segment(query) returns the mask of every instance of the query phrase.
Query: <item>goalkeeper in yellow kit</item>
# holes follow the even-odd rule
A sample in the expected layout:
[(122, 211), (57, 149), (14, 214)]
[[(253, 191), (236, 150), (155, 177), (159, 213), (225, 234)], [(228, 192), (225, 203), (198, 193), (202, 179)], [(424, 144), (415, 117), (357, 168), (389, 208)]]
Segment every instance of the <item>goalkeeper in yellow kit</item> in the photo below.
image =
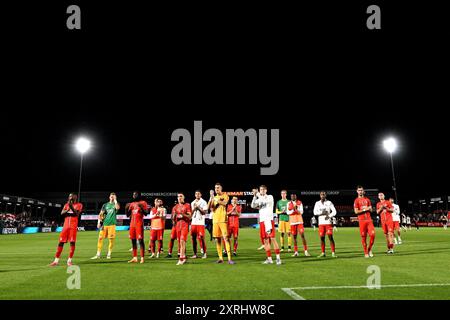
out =
[(107, 256), (107, 259), (111, 259), (112, 248), (113, 248), (116, 235), (116, 227), (117, 221), (116, 216), (120, 209), (120, 205), (117, 201), (117, 197), (115, 193), (111, 193), (109, 197), (109, 202), (104, 204), (100, 212), (97, 226), (100, 230), (97, 247), (97, 254), (90, 259), (99, 259), (100, 257), (104, 239), (107, 238), (109, 239), (109, 244)]
[[(208, 203), (208, 207), (212, 210), (213, 230), (213, 236), (216, 240), (216, 245), (219, 258), (216, 263), (223, 263), (222, 240), (224, 241), (228, 259), (228, 264), (236, 264), (231, 258), (230, 244), (229, 242), (228, 235), (227, 218), (226, 209), (229, 199), (228, 195), (222, 191), (222, 185), (219, 183), (215, 183), (215, 190), (210, 192), (210, 199)], [(216, 194), (214, 197), (214, 193)]]

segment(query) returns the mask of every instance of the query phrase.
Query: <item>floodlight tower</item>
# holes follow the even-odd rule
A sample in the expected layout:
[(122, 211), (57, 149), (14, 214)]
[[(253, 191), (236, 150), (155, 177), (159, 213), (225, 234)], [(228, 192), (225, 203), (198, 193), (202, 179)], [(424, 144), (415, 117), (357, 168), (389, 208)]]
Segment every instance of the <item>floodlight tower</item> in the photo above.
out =
[(82, 179), (83, 157), (86, 152), (88, 152), (91, 147), (91, 141), (83, 137), (81, 137), (77, 139), (75, 146), (77, 150), (80, 154), (80, 170), (79, 177), (78, 196), (78, 201), (80, 201), (81, 184), (82, 180)]
[(393, 153), (396, 151), (397, 147), (397, 142), (395, 138), (391, 137), (386, 139), (383, 142), (384, 149), (390, 154), (391, 165), (393, 182), (393, 188), (395, 196), (395, 200), (398, 205), (397, 189), (396, 186), (395, 172), (394, 170)]

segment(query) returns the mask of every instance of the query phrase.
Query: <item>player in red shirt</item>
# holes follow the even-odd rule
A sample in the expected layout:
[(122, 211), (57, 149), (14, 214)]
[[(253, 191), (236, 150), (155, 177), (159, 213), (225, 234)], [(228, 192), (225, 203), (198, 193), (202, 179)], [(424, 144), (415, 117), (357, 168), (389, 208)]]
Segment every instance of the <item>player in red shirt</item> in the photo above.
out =
[(239, 227), (239, 220), (241, 213), (242, 209), (240, 205), (238, 205), (238, 199), (235, 195), (230, 202), (232, 203), (227, 206), (227, 223), (228, 233), (230, 241), (232, 236), (234, 239), (234, 246), (233, 255), (236, 256), (237, 254), (238, 241)]
[[(173, 218), (173, 214), (172, 217), (172, 225), (170, 237), (168, 253), (166, 257), (167, 258), (171, 258), (175, 240), (177, 240), (176, 222), (175, 221)], [(180, 254), (180, 241), (178, 238), (178, 258)], [(175, 202), (175, 206), (176, 206), (178, 202)]]
[[(355, 199), (354, 204), (354, 213), (358, 216), (361, 238), (365, 256), (366, 258), (373, 257), (372, 248), (374, 243), (375, 237), (375, 230), (371, 216), (372, 208), (371, 201), (365, 195), (364, 189), (362, 186), (358, 186), (357, 189), (358, 198)], [(367, 235), (369, 235), (370, 239), (369, 247), (367, 247)]]
[(186, 260), (186, 243), (188, 235), (189, 229), (189, 223), (191, 219), (192, 214), (191, 205), (185, 202), (185, 198), (183, 193), (179, 193), (177, 197), (178, 203), (173, 207), (172, 212), (172, 220), (175, 221), (176, 225), (177, 238), (179, 239), (180, 256), (177, 265), (185, 264)]
[(59, 241), (54, 261), (48, 266), (57, 266), (65, 243), (70, 241), (70, 250), (69, 257), (67, 261), (67, 265), (70, 266), (72, 265), (72, 260), (74, 253), (77, 233), (78, 223), (78, 217), (80, 216), (83, 209), (83, 205), (77, 201), (77, 194), (71, 193), (68, 198), (68, 202), (64, 206), (62, 210), (61, 215), (65, 217), (63, 229), (60, 234)]
[(377, 214), (380, 215), (382, 227), (387, 240), (388, 254), (393, 254), (394, 252), (393, 247), (394, 249), (394, 224), (392, 214), (394, 208), (392, 204), (389, 200), (385, 200), (385, 196), (383, 192), (378, 194), (379, 201), (376, 206), (377, 210)]
[(133, 202), (126, 204), (125, 209), (126, 215), (131, 219), (130, 223), (129, 238), (131, 239), (133, 252), (133, 258), (127, 262), (132, 263), (137, 263), (137, 241), (139, 241), (140, 249), (140, 257), (141, 255), (140, 263), (144, 263), (144, 255), (145, 251), (144, 238), (144, 215), (147, 215), (149, 212), (149, 207), (146, 201), (143, 200), (140, 192), (136, 191), (133, 194)]

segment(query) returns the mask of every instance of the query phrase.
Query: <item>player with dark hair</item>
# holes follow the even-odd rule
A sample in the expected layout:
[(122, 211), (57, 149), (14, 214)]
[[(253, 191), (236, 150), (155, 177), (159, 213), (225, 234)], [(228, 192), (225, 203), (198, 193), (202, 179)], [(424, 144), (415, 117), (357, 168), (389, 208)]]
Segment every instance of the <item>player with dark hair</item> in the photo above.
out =
[[(177, 246), (178, 258), (180, 255), (180, 241), (177, 237), (176, 220), (175, 222), (174, 216), (175, 215), (171, 214), (172, 227), (171, 229), (169, 245), (168, 252), (166, 258), (171, 258), (175, 241), (175, 240), (179, 240), (177, 242)], [(176, 206), (178, 202), (176, 200), (174, 206)]]
[[(388, 200), (392, 203), (394, 211), (392, 213), (393, 222), (394, 226), (394, 244), (402, 244), (400, 228), (400, 209), (399, 205), (394, 203), (394, 197), (393, 199), (392, 197)], [(396, 237), (397, 235), (397, 239)]]
[[(374, 243), (375, 237), (375, 228), (371, 216), (372, 208), (371, 201), (365, 196), (365, 192), (363, 186), (357, 186), (357, 192), (358, 196), (354, 202), (354, 212), (358, 217), (361, 238), (362, 246), (363, 244), (364, 253), (366, 258), (373, 257), (372, 248)], [(367, 245), (367, 235), (369, 235), (370, 239), (369, 247)]]
[(326, 198), (327, 195), (325, 191), (321, 191), (320, 194), (320, 200), (316, 202), (313, 211), (315, 216), (318, 216), (319, 224), (319, 234), (321, 242), (321, 253), (319, 256), (319, 258), (326, 256), (325, 251), (325, 235), (328, 235), (329, 240), (333, 258), (337, 257), (335, 253), (335, 242), (333, 236), (333, 230), (332, 223), (331, 219), (335, 218), (337, 212), (335, 208), (333, 203)]
[(239, 225), (239, 220), (242, 210), (241, 206), (238, 203), (238, 199), (235, 195), (231, 200), (231, 204), (228, 205), (227, 210), (227, 221), (228, 231), (230, 243), (231, 243), (231, 237), (234, 237), (233, 254), (235, 257), (237, 254), (238, 243)]
[(376, 212), (380, 217), (383, 231), (386, 237), (387, 242), (388, 254), (393, 254), (394, 252), (393, 247), (394, 249), (394, 224), (392, 216), (394, 209), (391, 202), (385, 199), (385, 194), (380, 192), (378, 195), (379, 201), (376, 206)]
[(200, 245), (202, 257), (204, 260), (207, 256), (207, 252), (205, 240), (205, 217), (208, 212), (208, 205), (206, 201), (202, 197), (201, 193), (198, 189), (195, 193), (195, 198), (191, 204), (192, 213), (191, 228), (191, 237), (193, 246), (193, 250), (194, 254), (192, 257), (194, 259), (198, 257), (197, 246), (197, 239)]
[(178, 260), (177, 265), (182, 265), (186, 263), (186, 243), (188, 235), (189, 229), (189, 224), (192, 216), (192, 212), (190, 204), (185, 203), (185, 197), (183, 193), (178, 193), (177, 198), (178, 203), (173, 207), (172, 212), (172, 220), (176, 222), (176, 227), (177, 237), (179, 241), (179, 247), (180, 255)]
[(133, 258), (127, 262), (132, 263), (137, 263), (137, 241), (139, 241), (140, 251), (140, 257), (141, 255), (140, 263), (144, 263), (145, 246), (144, 241), (144, 216), (149, 213), (149, 207), (146, 201), (143, 200), (140, 192), (136, 191), (133, 194), (133, 202), (126, 204), (125, 209), (126, 215), (131, 219), (130, 223), (129, 238), (131, 239), (133, 252)]
[[(163, 236), (165, 225), (165, 221), (166, 209), (162, 205), (162, 200), (159, 198), (155, 198), (154, 203), (155, 206), (151, 209), (150, 214), (151, 223), (150, 238), (150, 248), (151, 254), (150, 258), (154, 258), (154, 257), (158, 258), (160, 257), (163, 240)], [(156, 240), (158, 243), (158, 249), (155, 255)]]
[(304, 213), (303, 205), (301, 201), (297, 199), (297, 194), (291, 194), (291, 200), (287, 205), (287, 215), (289, 216), (290, 232), (294, 240), (294, 252), (293, 257), (299, 256), (297, 240), (298, 234), (300, 234), (302, 240), (304, 251), (305, 256), (310, 256), (308, 249), (307, 242), (304, 233), (303, 211)]
[(70, 242), (70, 249), (69, 256), (67, 262), (67, 266), (72, 266), (72, 259), (75, 251), (75, 247), (77, 234), (78, 222), (78, 218), (81, 214), (83, 209), (83, 205), (77, 201), (78, 197), (75, 193), (71, 193), (68, 198), (68, 202), (64, 206), (60, 214), (64, 217), (64, 225), (59, 237), (59, 241), (54, 261), (48, 266), (57, 266), (65, 243)]

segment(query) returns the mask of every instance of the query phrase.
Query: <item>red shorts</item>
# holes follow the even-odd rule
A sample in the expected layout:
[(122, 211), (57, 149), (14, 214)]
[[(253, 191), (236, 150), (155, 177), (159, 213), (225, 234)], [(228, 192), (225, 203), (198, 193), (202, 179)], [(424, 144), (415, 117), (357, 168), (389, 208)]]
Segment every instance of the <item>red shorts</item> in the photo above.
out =
[(373, 221), (369, 220), (361, 220), (363, 221), (359, 221), (360, 234), (362, 238), (368, 235), (374, 235), (375, 233), (375, 229), (373, 223)]
[(164, 231), (163, 229), (155, 230), (153, 228), (150, 232), (150, 235), (151, 241), (161, 240), (163, 239), (163, 235)]
[(394, 226), (394, 230), (398, 230), (400, 228), (400, 224), (399, 221), (393, 221)]
[(177, 238), (177, 236), (176, 225), (174, 225), (171, 230), (171, 234), (170, 236), (171, 240), (176, 240)]
[(129, 234), (129, 238), (132, 240), (139, 240), (144, 239), (144, 230), (143, 225), (138, 225), (136, 226), (130, 226)]
[(291, 233), (292, 235), (303, 234), (304, 232), (304, 225), (302, 224), (292, 225), (292, 224), (290, 225)]
[(319, 235), (320, 237), (324, 237), (326, 235), (333, 235), (333, 226), (330, 224), (325, 224), (323, 225), (319, 225)]
[(205, 235), (205, 226), (203, 225), (191, 225), (191, 235), (192, 237), (203, 238)]
[(261, 239), (268, 239), (275, 238), (275, 227), (273, 219), (271, 222), (272, 224), (272, 229), (270, 234), (266, 234), (268, 233), (266, 232), (264, 222), (260, 222), (260, 235)]
[(186, 241), (187, 239), (188, 234), (189, 230), (189, 224), (185, 221), (181, 220), (177, 222), (176, 227), (176, 232), (178, 240), (182, 240)]
[(63, 228), (63, 229), (60, 234), (59, 242), (65, 243), (70, 242), (76, 242), (77, 234), (77, 227), (72, 227), (68, 228)]
[(228, 236), (230, 237), (232, 236), (236, 238), (237, 236), (238, 238), (239, 230), (239, 226), (233, 225), (228, 225)]
[(390, 219), (382, 222), (382, 227), (384, 234), (393, 233), (394, 229), (394, 222)]

